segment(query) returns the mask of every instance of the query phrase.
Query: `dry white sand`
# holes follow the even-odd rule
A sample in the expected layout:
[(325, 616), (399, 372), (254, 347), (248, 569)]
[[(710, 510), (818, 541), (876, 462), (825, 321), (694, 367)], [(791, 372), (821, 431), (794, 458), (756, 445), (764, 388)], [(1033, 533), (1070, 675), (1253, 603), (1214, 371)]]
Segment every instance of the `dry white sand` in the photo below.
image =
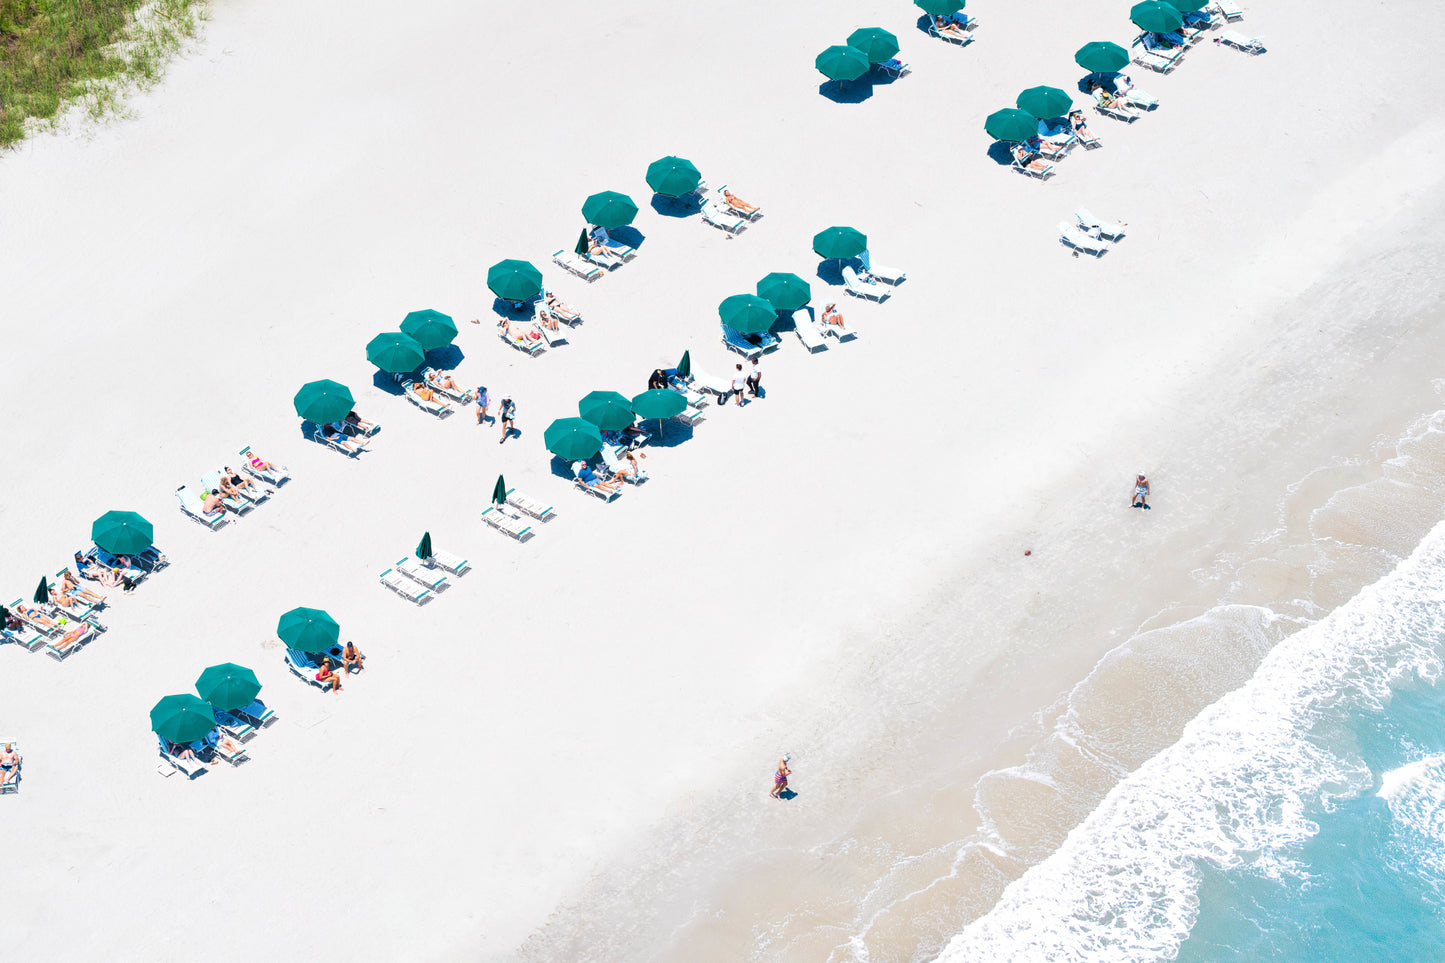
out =
[[(146, 513), (173, 565), (105, 613), (111, 632), (65, 662), (5, 649), (0, 732), (23, 740), (27, 781), (12, 798), (0, 897), (15, 958), (189, 958), (203, 940), (210, 956), (506, 957), (612, 861), (647, 851), (649, 828), (746, 785), (769, 833), (831, 810), (814, 792), (779, 816), (764, 793), (780, 749), (843, 763), (852, 737), (828, 702), (869, 672), (873, 642), (935, 608), (955, 574), (1047, 543), (1028, 521), (1054, 498), (1118, 489), (1078, 521), (1162, 526), (1189, 483), (1161, 466), (1181, 388), (1284, 319), (1272, 313), (1350, 250), (1359, 230), (1407, 207), (1438, 178), (1429, 84), (1417, 84), (1432, 11), (1419, 3), (1380, 9), (1342, 29), (1295, 1), (1248, 15), (1272, 49), (1257, 59), (1207, 45), (1171, 78), (1134, 74), (1165, 106), (1130, 128), (1093, 119), (1105, 148), (1066, 160), (1051, 184), (1030, 183), (989, 159), (981, 118), (1033, 83), (1073, 84), (1072, 50), (1089, 39), (1128, 39), (1127, 3), (980, 9), (980, 41), (964, 52), (922, 38), (907, 4), (736, 4), (722, 12), (649, 4), (528, 6), (310, 2), (218, 3), (198, 49), (132, 105), (136, 117), (73, 137), (41, 136), (0, 162), (1, 409), (10, 467), (0, 508), (0, 585), (20, 595), (84, 544), (91, 519), (112, 507)], [(688, 350), (714, 372), (733, 362), (716, 341), (715, 304), (775, 269), (814, 275), (810, 235), (830, 223), (856, 224), (910, 279), (886, 305), (843, 304), (861, 339), (808, 357), (791, 338), (765, 361), (766, 401), (710, 413), (689, 439), (651, 452), (651, 482), (604, 506), (553, 477), (540, 435), (590, 389), (642, 390), (648, 371)], [(254, 666), (281, 721), (251, 742), (252, 763), (187, 782), (159, 778), (146, 712), (158, 696), (187, 690), (203, 666), (228, 660)], [(422, 306), (452, 313), (461, 326), (459, 378), (517, 398), (523, 435), (502, 447), (464, 413), (439, 423), (373, 386), (363, 344)], [(529, 257), (588, 319), (569, 345), (528, 360), (494, 337), (484, 270), (500, 257)], [(179, 515), (171, 492), (247, 445), (290, 467), (296, 480), (250, 516), (213, 535)], [(278, 613), (298, 604), (326, 607), (370, 656), (369, 670), (327, 698), (289, 678), (271, 636)], [(603, 188), (632, 193), (646, 240), (636, 261), (589, 287), (552, 269), (547, 256), (576, 239), (581, 199)], [(768, 215), (739, 239), (648, 209), (644, 167), (667, 152), (693, 158), (711, 184), (729, 183)], [(915, 73), (853, 106), (820, 98), (812, 56), (859, 25), (895, 29)], [(300, 383), (324, 376), (346, 382), (384, 430), (356, 463), (301, 439), (289, 399)], [(475, 568), (419, 610), (375, 581), (425, 530)], [(497, 472), (560, 510), (534, 541), (519, 547), (478, 520)], [(1100, 262), (1069, 258), (1053, 230), (1079, 203), (1130, 222), (1129, 238)], [(1063, 640), (1032, 667), (1040, 692), (1065, 689), (1080, 669)], [(1155, 473), (1160, 511), (1130, 517), (1120, 503), (1135, 468)], [(967, 664), (984, 665), (1003, 642), (981, 637)], [(937, 638), (916, 667), (948, 657)], [(815, 303), (843, 297), (815, 281)]]

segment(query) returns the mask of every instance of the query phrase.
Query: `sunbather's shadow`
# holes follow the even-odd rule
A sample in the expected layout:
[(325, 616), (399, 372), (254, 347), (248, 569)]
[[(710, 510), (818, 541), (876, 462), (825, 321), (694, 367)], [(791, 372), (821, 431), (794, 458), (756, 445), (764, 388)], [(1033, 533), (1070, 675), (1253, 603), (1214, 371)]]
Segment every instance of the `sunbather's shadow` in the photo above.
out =
[[(398, 376), (378, 369), (373, 376), (373, 383), (375, 387), (389, 394), (396, 396), (401, 396), (403, 392), (402, 384), (396, 380)], [(407, 373), (400, 376), (404, 380), (414, 380), (413, 374)]]
[(821, 280), (830, 285), (843, 285), (843, 280), (841, 271), (842, 263), (839, 259), (825, 259), (820, 262), (816, 274)]
[(466, 356), (461, 348), (454, 343), (426, 352), (427, 364), (442, 370), (454, 370), (458, 368)]
[(629, 225), (609, 231), (609, 236), (635, 249), (640, 249), (647, 237), (633, 226)]
[(873, 86), (870, 73), (855, 81), (826, 81), (819, 85), (819, 94), (835, 103), (846, 104), (854, 104), (863, 102), (872, 96)]
[(1009, 142), (1001, 141), (994, 141), (987, 151), (987, 155), (996, 162), (999, 166), (1011, 166), (1014, 159), (1011, 152), (1012, 147)]
[(701, 207), (700, 203), (696, 195), (691, 195), (681, 198), (676, 198), (661, 194), (654, 194), (651, 203), (652, 209), (661, 216), (676, 218), (685, 218), (698, 213)]

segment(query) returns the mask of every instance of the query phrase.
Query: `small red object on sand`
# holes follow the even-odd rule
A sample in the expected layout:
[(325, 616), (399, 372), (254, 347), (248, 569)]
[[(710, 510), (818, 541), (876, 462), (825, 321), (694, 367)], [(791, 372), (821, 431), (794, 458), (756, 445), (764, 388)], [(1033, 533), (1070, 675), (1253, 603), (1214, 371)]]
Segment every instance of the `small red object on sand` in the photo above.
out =
[(1025, 550), (1024, 555), (1027, 556), (1031, 555), (1031, 550)]

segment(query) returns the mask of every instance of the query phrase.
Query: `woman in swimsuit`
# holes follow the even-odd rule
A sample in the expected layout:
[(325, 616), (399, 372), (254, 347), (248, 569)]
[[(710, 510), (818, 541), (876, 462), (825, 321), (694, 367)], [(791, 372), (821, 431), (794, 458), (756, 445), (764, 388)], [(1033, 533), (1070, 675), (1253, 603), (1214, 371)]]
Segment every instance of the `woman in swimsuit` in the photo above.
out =
[(332, 692), (338, 692), (342, 689), (341, 682), (341, 677), (332, 669), (330, 658), (325, 658), (315, 678), (324, 685), (330, 684)]
[(254, 482), (228, 466), (223, 468), (222, 478), (241, 493), (249, 497), (250, 493), (258, 488)]

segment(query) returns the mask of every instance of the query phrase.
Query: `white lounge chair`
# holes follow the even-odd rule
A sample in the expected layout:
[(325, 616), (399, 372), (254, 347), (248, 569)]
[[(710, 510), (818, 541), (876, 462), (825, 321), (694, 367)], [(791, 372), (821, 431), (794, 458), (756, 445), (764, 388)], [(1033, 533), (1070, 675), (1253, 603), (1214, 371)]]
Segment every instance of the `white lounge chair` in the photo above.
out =
[(444, 417), (452, 412), (450, 403), (434, 400), (427, 400), (416, 393), (417, 385), (415, 381), (407, 380), (402, 384), (403, 394), (411, 403), (429, 413), (440, 417)]
[(1266, 50), (1261, 37), (1248, 37), (1233, 30), (1224, 30), (1216, 40), (1218, 44), (1234, 47), (1242, 51), (1255, 55), (1263, 54)]
[(469, 568), (469, 561), (452, 553), (441, 550), (433, 549), (433, 553), (428, 561), (437, 566), (459, 576)]
[(1108, 244), (1101, 239), (1097, 239), (1089, 235), (1074, 225), (1066, 222), (1060, 222), (1058, 226), (1061, 240), (1073, 249), (1076, 255), (1080, 252), (1089, 253), (1100, 258), (1108, 249)]
[(506, 491), (506, 499), (509, 504), (536, 519), (545, 521), (555, 516), (554, 507), (520, 492), (515, 487)]
[[(0, 640), (11, 643), (18, 644), (30, 651), (36, 651), (43, 643), (46, 635), (36, 626), (21, 618), (21, 628), (12, 630), (0, 626)], [(20, 601), (16, 600), (12, 607)]]
[(254, 508), (254, 501), (244, 496), (238, 497), (227, 495), (220, 491), (220, 471), (213, 471), (201, 475), (200, 482), (203, 490), (214, 492), (220, 499), (225, 508), (238, 515), (242, 515)]
[(852, 340), (858, 337), (856, 330), (844, 324), (826, 323), (820, 321), (818, 325), (824, 334), (835, 338), (840, 342)]
[(1214, 4), (1226, 22), (1233, 22), (1243, 18), (1243, 10), (1235, 0), (1215, 0)]
[(631, 470), (624, 475), (621, 470), (625, 467), (622, 461), (612, 449), (604, 445), (599, 454), (604, 466), (615, 477), (622, 477), (627, 483), (639, 484), (649, 478), (645, 469), (639, 466), (635, 475)]
[(427, 566), (412, 556), (406, 556), (395, 563), (395, 568), (413, 580), (434, 592), (438, 591), (447, 584), (449, 578), (434, 569)]
[(255, 725), (228, 711), (213, 708), (213, 716), (221, 730), (239, 741), (244, 742), (253, 737), (258, 730)]
[(720, 185), (713, 194), (713, 201), (720, 209), (734, 214), (750, 221), (756, 220), (764, 216), (761, 208), (750, 212), (733, 206), (727, 199), (727, 185)]
[(903, 76), (911, 71), (910, 65), (897, 58), (893, 58), (889, 60), (878, 62), (875, 65), (889, 75), (896, 78)]
[(777, 338), (768, 331), (756, 336), (758, 340), (756, 344), (748, 338), (726, 324), (720, 324), (722, 341), (726, 347), (741, 354), (750, 359), (759, 357), (763, 352), (778, 346), (779, 342)]
[(181, 510), (189, 516), (213, 530), (220, 527), (227, 520), (223, 508), (207, 514), (204, 509), (204, 502), (197, 493), (185, 485), (181, 485), (175, 491)]
[(474, 399), (474, 393), (464, 388), (451, 388), (438, 384), (435, 380), (439, 374), (435, 368), (425, 368), (422, 373), (422, 379), (433, 392), (441, 395), (453, 402), (463, 405), (470, 404)]
[(519, 517), (508, 513), (495, 505), (490, 505), (481, 513), (482, 520), (493, 527), (508, 534), (520, 541), (525, 539), (532, 531), (532, 526), (524, 521)]
[(537, 310), (547, 310), (560, 321), (571, 326), (581, 323), (584, 319), (583, 315), (569, 305), (563, 304), (565, 311), (549, 306), (547, 302), (547, 297), (552, 294), (547, 288), (543, 287), (540, 292), (540, 297), (537, 303)]
[(826, 337), (818, 330), (818, 325), (807, 312), (800, 310), (793, 313), (794, 330), (798, 339), (805, 349), (812, 353), (819, 349), (827, 349)]
[(1139, 116), (1117, 98), (1107, 98), (1103, 91), (1095, 91), (1093, 95), (1095, 103), (1095, 109), (1100, 113), (1115, 119), (1131, 124)]
[(264, 728), (275, 722), (278, 718), (272, 710), (264, 705), (265, 704), (258, 699), (242, 709), (234, 710), (235, 714), (245, 719), (258, 728)]
[(222, 740), (218, 738), (213, 746), (208, 739), (194, 741), (188, 745), (197, 753), (209, 750), (232, 766), (237, 766), (250, 759), (246, 749), (242, 747), (235, 751), (229, 750), (222, 745)]
[(275, 469), (259, 469), (252, 466), (251, 461), (253, 454), (251, 447), (247, 446), (239, 452), (242, 461), (241, 466), (244, 471), (263, 482), (277, 488), (286, 481), (290, 480), (289, 470), (282, 466), (273, 464)]
[(1096, 231), (1104, 237), (1117, 241), (1124, 236), (1126, 225), (1122, 222), (1113, 222), (1103, 221), (1086, 208), (1081, 205), (1075, 212), (1076, 218), (1083, 229), (1090, 231)]
[[(93, 546), (85, 555), (112, 570), (118, 570), (123, 577), (137, 584), (148, 575), (148, 571), (134, 563), (138, 560), (143, 560), (146, 553), (132, 557), (132, 564), (122, 564), (118, 558), (105, 551), (98, 546)], [(151, 566), (150, 570), (153, 571), (163, 566), (158, 564)]]
[(198, 759), (187, 760), (173, 754), (167, 749), (166, 741), (159, 738), (159, 750), (161, 758), (176, 770), (183, 773), (190, 779), (194, 779), (199, 775), (208, 771), (207, 766)]
[(729, 394), (732, 389), (732, 379), (725, 379), (695, 367), (692, 371), (693, 383), (699, 389), (715, 395), (720, 399)]
[(1033, 176), (1042, 180), (1046, 179), (1054, 173), (1055, 165), (1044, 160), (1036, 153), (1024, 149), (1011, 151), (1013, 169), (1028, 176)]
[[(45, 636), (43, 641), (47, 653), (58, 660), (62, 660), (96, 637), (97, 631), (95, 626), (83, 620), (76, 620), (67, 618), (67, 622), (59, 625), (56, 630)], [(53, 611), (49, 615), (53, 617), (59, 614)]]
[[(523, 333), (521, 338), (515, 336), (510, 337), (503, 331), (500, 321), (498, 327), (498, 337), (505, 343), (532, 356), (536, 356), (546, 350), (546, 341), (541, 336), (541, 332), (536, 330), (535, 323), (528, 321), (518, 322), (514, 321), (509, 324), (510, 331)], [(537, 334), (536, 339), (525, 336), (535, 330)]]
[(536, 328), (549, 348), (568, 343), (566, 331), (559, 326), (555, 331), (551, 329), (539, 321), (534, 322)]
[(700, 208), (701, 216), (706, 223), (723, 230), (731, 236), (745, 229), (748, 222), (745, 218), (720, 209), (709, 200), (704, 202)]
[(636, 257), (637, 252), (634, 248), (612, 238), (606, 229), (597, 226), (591, 233), (591, 237), (600, 244), (610, 253), (619, 258), (625, 263)]
[(342, 439), (346, 435), (334, 439), (326, 436), (323, 425), (313, 425), (312, 437), (314, 441), (339, 452), (349, 457), (356, 458), (365, 449), (365, 445), (360, 441), (355, 442), (356, 447), (352, 448), (343, 444)]
[(585, 262), (578, 255), (565, 250), (559, 250), (553, 254), (553, 261), (574, 275), (581, 278), (590, 283), (602, 277), (605, 272), (600, 268)]
[(971, 30), (978, 24), (977, 20), (964, 14), (960, 11), (945, 19), (950, 20), (966, 31), (962, 36), (939, 30), (933, 16), (927, 16), (928, 32), (933, 36), (946, 41), (963, 45), (967, 45), (975, 39)]
[(858, 257), (867, 276), (875, 280), (883, 281), (896, 286), (906, 280), (907, 276), (904, 271), (877, 263), (873, 261), (870, 251), (866, 250)]
[(888, 289), (862, 281), (855, 270), (850, 265), (845, 265), (842, 269), (842, 276), (846, 290), (852, 295), (881, 302), (885, 300), (889, 295)]
[(395, 569), (387, 569), (380, 574), (379, 579), (383, 585), (405, 598), (419, 605), (433, 593), (428, 589), (422, 588)]

